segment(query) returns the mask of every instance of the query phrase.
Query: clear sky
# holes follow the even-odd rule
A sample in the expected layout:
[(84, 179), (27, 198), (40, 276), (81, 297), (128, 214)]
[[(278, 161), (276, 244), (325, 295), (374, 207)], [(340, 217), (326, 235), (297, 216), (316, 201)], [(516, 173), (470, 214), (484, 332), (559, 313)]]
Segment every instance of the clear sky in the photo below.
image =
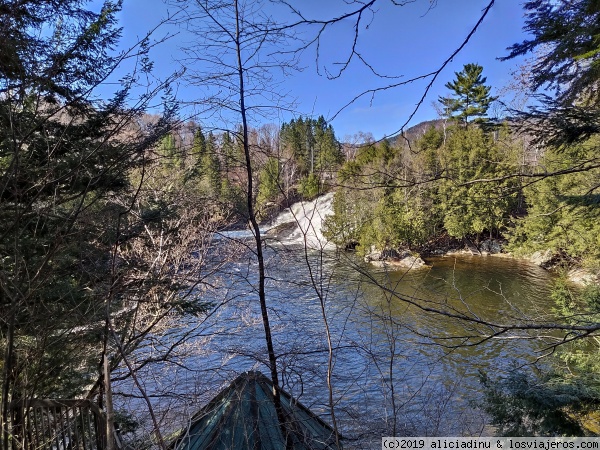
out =
[[(391, 0), (378, 0), (374, 15), (367, 15), (360, 29), (357, 49), (380, 74), (403, 77), (396, 80), (376, 78), (357, 60), (335, 81), (316, 73), (314, 47), (304, 52), (301, 63), (305, 70), (287, 75), (281, 84), (289, 96), (297, 101), (296, 114), (324, 115), (328, 120), (338, 113), (331, 122), (339, 139), (360, 132), (370, 132), (377, 138), (396, 132), (409, 118), (423, 92), (428, 80), (384, 91), (372, 97), (366, 96), (337, 113), (345, 105), (361, 92), (428, 73), (437, 69), (462, 43), (481, 15), (490, 0), (436, 0), (432, 6), (430, 0), (416, 0), (403, 6), (394, 6)], [(446, 95), (449, 91), (443, 86), (468, 62), (482, 65), (493, 94), (498, 94), (512, 79), (511, 73), (521, 61), (500, 62), (497, 58), (507, 54), (506, 47), (522, 40), (523, 13), (521, 2), (517, 0), (497, 0), (473, 38), (442, 72), (409, 126), (438, 116), (433, 106), (439, 95)], [(143, 35), (163, 18), (175, 11), (160, 0), (125, 0), (123, 10), (120, 14), (124, 46)], [(333, 70), (334, 64), (346, 56), (352, 41), (352, 23), (347, 20), (328, 32), (321, 48), (321, 66)], [(177, 67), (181, 54), (178, 48), (182, 42), (190, 42), (181, 32), (166, 43), (157, 46), (152, 53), (158, 75), (165, 76)], [(348, 9), (345, 0), (291, 0), (292, 4), (310, 18), (321, 19), (333, 17)], [(196, 91), (181, 80), (176, 91), (182, 100), (193, 100)], [(270, 120), (275, 123), (288, 120), (292, 117), (290, 113), (282, 113)], [(178, 32), (175, 28), (161, 27), (155, 36)], [(309, 37), (311, 32), (305, 29), (305, 36)]]

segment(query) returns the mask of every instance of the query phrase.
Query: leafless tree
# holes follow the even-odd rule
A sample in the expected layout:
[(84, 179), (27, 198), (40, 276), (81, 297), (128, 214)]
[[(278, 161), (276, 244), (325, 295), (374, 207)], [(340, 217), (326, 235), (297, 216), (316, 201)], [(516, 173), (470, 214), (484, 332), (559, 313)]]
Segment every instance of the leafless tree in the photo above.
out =
[(276, 351), (274, 346), (265, 283), (267, 278), (263, 245), (256, 209), (256, 175), (253, 152), (259, 147), (252, 145), (250, 128), (253, 120), (267, 117), (276, 110), (289, 107), (274, 82), (273, 71), (280, 71), (284, 73), (294, 69), (294, 62), (291, 58), (281, 59), (276, 51), (292, 37), (290, 33), (277, 28), (272, 20), (265, 11), (261, 2), (250, 2), (234, 0), (230, 2), (196, 0), (188, 2), (172, 1), (173, 4), (181, 8), (177, 23), (190, 33), (192, 41), (185, 50), (187, 57), (181, 62), (188, 68), (187, 78), (192, 85), (200, 88), (207, 85), (214, 89), (207, 97), (198, 97), (194, 102), (196, 113), (206, 119), (218, 117), (222, 128), (231, 130), (240, 142), (243, 150), (246, 179), (246, 204), (248, 225), (254, 237), (253, 252), (256, 256), (258, 276), (255, 288), (259, 299), (267, 356), (267, 363), (274, 388), (275, 404), (282, 430), (286, 429), (283, 424), (286, 420), (281, 405)]
[[(3, 349), (1, 407), (2, 449), (17, 448), (27, 436), (14, 434), (11, 404), (47, 396), (86, 396), (100, 401), (112, 419), (110, 400), (111, 372), (120, 373), (111, 380), (133, 379), (153, 416), (156, 440), (163, 441), (153, 407), (137, 375), (151, 365), (174, 360), (181, 343), (197, 331), (183, 326), (185, 317), (206, 315), (206, 305), (198, 301), (210, 273), (207, 250), (210, 231), (219, 225), (208, 217), (201, 198), (190, 195), (190, 189), (165, 168), (165, 157), (155, 154), (164, 135), (173, 131), (177, 111), (168, 87), (176, 76), (144, 85), (150, 74), (151, 33), (122, 54), (109, 54), (119, 34), (113, 27), (116, 7), (108, 2), (98, 14), (80, 8), (79, 2), (59, 2), (35, 2), (10, 10), (1, 22), (8, 27), (32, 18), (19, 32), (25, 35), (1, 67), (2, 169), (0, 173), (3, 263), (0, 272), (0, 339)], [(98, 101), (99, 89), (128, 62), (134, 61), (133, 73), (121, 79), (121, 89), (109, 100)], [(165, 112), (148, 122), (145, 110), (162, 94)], [(161, 347), (156, 344), (160, 336), (171, 341)]]
[[(301, 6), (297, 6), (285, 0), (277, 0), (277, 2), (286, 5), (294, 16), (296, 20), (284, 25), (292, 29), (308, 30), (309, 37), (294, 51), (314, 50), (315, 58), (315, 66), (318, 73), (323, 66), (320, 50), (327, 41), (327, 33), (334, 28), (351, 23), (352, 31), (352, 37), (347, 42), (343, 42), (341, 49), (337, 51), (336, 61), (328, 66), (336, 68), (330, 71), (325, 69), (326, 76), (330, 79), (341, 78), (351, 65), (356, 64), (363, 66), (378, 80), (383, 82), (380, 86), (365, 89), (357, 93), (329, 119), (334, 120), (341, 112), (362, 98), (369, 98), (373, 100), (378, 94), (412, 84), (420, 80), (427, 80), (422, 94), (413, 110), (399, 129), (389, 132), (384, 138), (402, 135), (406, 127), (414, 117), (425, 101), (429, 92), (444, 70), (451, 62), (465, 47), (474, 36), (489, 12), (493, 7), (496, 0), (491, 0), (483, 9), (479, 18), (464, 38), (458, 43), (455, 50), (433, 70), (409, 79), (402, 79), (402, 75), (398, 74), (388, 75), (382, 73), (371, 63), (368, 51), (361, 49), (359, 43), (359, 36), (367, 30), (378, 10), (385, 0), (357, 1), (341, 2), (337, 5), (340, 12), (320, 19), (310, 15)], [(399, 9), (416, 1), (414, 0), (399, 1), (391, 0), (391, 6)], [(438, 0), (429, 2), (429, 9), (435, 8)]]

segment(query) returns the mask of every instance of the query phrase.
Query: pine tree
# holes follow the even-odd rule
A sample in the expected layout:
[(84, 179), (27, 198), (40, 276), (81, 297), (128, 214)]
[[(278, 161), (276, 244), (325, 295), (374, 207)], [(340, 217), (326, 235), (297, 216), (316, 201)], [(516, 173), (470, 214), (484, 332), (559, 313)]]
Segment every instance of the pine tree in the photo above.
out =
[(297, 190), (308, 198), (312, 198), (320, 192), (320, 186), (327, 177), (327, 173), (336, 169), (343, 160), (341, 146), (337, 140), (332, 126), (327, 123), (322, 115), (317, 119), (300, 117), (282, 125), (280, 139), (283, 147), (292, 155), (293, 161), (298, 170), (296, 181), (301, 180)]
[(163, 165), (168, 168), (172, 168), (176, 166), (179, 166), (182, 162), (179, 152), (177, 148), (175, 137), (172, 132), (170, 132), (164, 136), (161, 142), (160, 148), (160, 152), (163, 159)]
[(491, 87), (485, 85), (486, 77), (482, 77), (483, 67), (477, 64), (466, 64), (461, 72), (455, 72), (456, 78), (454, 81), (446, 83), (445, 87), (453, 91), (452, 97), (439, 97), (439, 101), (443, 106), (445, 115), (458, 121), (467, 127), (473, 117), (478, 122), (483, 122), (491, 103), (497, 99), (497, 97), (490, 96)]
[(558, 95), (557, 99), (564, 106), (583, 100), (596, 103), (600, 100), (600, 92), (597, 88), (597, 83), (600, 76), (600, 3), (596, 0), (538, 0), (525, 2), (526, 18), (525, 31), (534, 37), (510, 47), (510, 54), (504, 60), (523, 55), (542, 47), (544, 51), (536, 61), (530, 73), (530, 79), (534, 90), (545, 86), (555, 91)]
[(239, 165), (239, 162), (236, 162), (235, 149), (233, 141), (229, 132), (225, 132), (222, 136), (221, 151), (223, 158), (223, 171), (226, 178), (229, 177), (230, 171), (234, 168)]
[(197, 166), (202, 160), (202, 159), (206, 153), (206, 138), (203, 132), (201, 127), (198, 127), (194, 133), (193, 141), (192, 146), (192, 155), (196, 161)]
[[(596, 0), (537, 0), (525, 2), (526, 18), (525, 32), (534, 37), (510, 47), (511, 52), (504, 60), (539, 51), (532, 70), (528, 72), (528, 80), (534, 92), (545, 89), (538, 94), (538, 105), (521, 114), (525, 131), (534, 136), (538, 142), (558, 147), (568, 147), (572, 144), (583, 142), (600, 131), (600, 91), (597, 86), (600, 79), (600, 3)], [(555, 97), (549, 97), (548, 92), (554, 91)]]
[(314, 129), (315, 153), (315, 169), (322, 171), (330, 171), (336, 168), (342, 161), (343, 157), (340, 144), (337, 140), (332, 126), (326, 122), (323, 116), (319, 116), (317, 120), (312, 123)]
[[(99, 12), (85, 9), (79, 0), (35, 0), (23, 2), (9, 0), (0, 3), (0, 21), (3, 33), (0, 55), (0, 234), (0, 253), (3, 257), (0, 273), (0, 345), (2, 355), (0, 405), (0, 449), (20, 445), (16, 441), (10, 444), (9, 405), (25, 398), (74, 396), (91, 383), (101, 357), (102, 341), (107, 335), (98, 324), (104, 323), (112, 309), (109, 304), (124, 277), (124, 271), (111, 280), (111, 254), (130, 237), (122, 230), (130, 209), (116, 201), (129, 193), (129, 172), (144, 163), (146, 151), (159, 145), (161, 138), (171, 130), (174, 109), (167, 105), (166, 114), (144, 130), (137, 126), (151, 97), (137, 103), (135, 109), (129, 108), (129, 91), (137, 81), (136, 76), (124, 77), (119, 91), (112, 97), (99, 99), (97, 89), (114, 71), (125, 55), (111, 55), (111, 50), (117, 47), (120, 29), (115, 25), (120, 3), (107, 1)], [(138, 71), (148, 73), (150, 66), (143, 44), (135, 50), (143, 62)], [(128, 292), (122, 290), (116, 303), (127, 297)]]
[(260, 180), (259, 191), (257, 197), (257, 204), (260, 206), (264, 205), (272, 201), (276, 201), (278, 197), (282, 194), (281, 176), (281, 172), (279, 160), (274, 157), (269, 157), (267, 161), (260, 171), (259, 180)]

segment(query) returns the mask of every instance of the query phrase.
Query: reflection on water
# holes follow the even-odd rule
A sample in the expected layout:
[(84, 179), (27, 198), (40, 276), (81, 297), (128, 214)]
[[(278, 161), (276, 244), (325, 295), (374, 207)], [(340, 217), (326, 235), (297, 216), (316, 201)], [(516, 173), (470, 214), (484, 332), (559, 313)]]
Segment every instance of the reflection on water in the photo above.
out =
[[(485, 336), (494, 331), (482, 322), (500, 324), (521, 323), (531, 316), (543, 321), (552, 309), (549, 294), (551, 276), (544, 270), (525, 262), (499, 257), (440, 257), (428, 259), (428, 268), (405, 273), (376, 269), (348, 256), (279, 248), (267, 250), (267, 293), (274, 341), (284, 388), (327, 420), (329, 411), (326, 379), (327, 345), (321, 305), (324, 305), (335, 349), (333, 379), (336, 414), (345, 435), (362, 438), (346, 448), (380, 444), (383, 435), (444, 435), (477, 434), (483, 430), (485, 420), (471, 402), (479, 397), (478, 370), (500, 371), (508, 368), (514, 360), (524, 363), (536, 357), (544, 343), (508, 332), (486, 341)], [(264, 336), (255, 286), (256, 263), (249, 251), (221, 270), (216, 289), (209, 291), (213, 301), (222, 307), (202, 323), (202, 337), (181, 366), (168, 366), (169, 381), (177, 380), (192, 412), (241, 371), (255, 369), (268, 373)], [(416, 298), (419, 306), (473, 319), (459, 321), (425, 311), (412, 304)]]
[[(487, 341), (487, 336), (497, 330), (480, 323), (487, 322), (503, 325), (523, 323), (532, 318), (550, 321), (551, 301), (549, 296), (551, 276), (547, 271), (526, 262), (506, 258), (461, 256), (432, 258), (427, 261), (430, 267), (410, 272), (365, 268), (361, 286), (361, 314), (353, 320), (361, 334), (368, 330), (373, 347), (382, 350), (378, 357), (389, 362), (394, 354), (393, 372), (392, 380), (400, 387), (399, 392), (412, 400), (402, 407), (402, 414), (412, 417), (411, 425), (421, 434), (453, 434), (476, 431), (476, 422), (470, 430), (459, 429), (476, 417), (465, 417), (469, 411), (469, 400), (479, 398), (479, 385), (477, 375), (480, 369), (496, 373), (511, 368), (515, 361), (525, 363), (537, 357), (545, 344), (526, 335), (507, 332)], [(413, 303), (430, 310), (444, 311), (455, 316), (468, 317), (473, 321), (450, 319), (442, 315), (428, 313)], [(431, 401), (444, 406), (443, 411), (421, 403), (413, 396), (418, 390), (426, 403)], [(395, 339), (393, 345), (389, 342), (391, 333)]]

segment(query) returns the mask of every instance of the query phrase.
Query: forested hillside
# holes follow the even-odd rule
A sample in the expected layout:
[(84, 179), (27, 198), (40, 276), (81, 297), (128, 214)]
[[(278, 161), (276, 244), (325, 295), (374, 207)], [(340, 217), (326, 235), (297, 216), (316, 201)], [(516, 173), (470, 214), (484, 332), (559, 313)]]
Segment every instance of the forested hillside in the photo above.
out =
[[(430, 255), (464, 247), (497, 248), (518, 258), (537, 254), (540, 264), (556, 271), (583, 268), (592, 282), (600, 275), (600, 89), (600, 6), (596, 0), (525, 2), (527, 40), (510, 47), (507, 59), (535, 53), (523, 87), (534, 97), (527, 111), (504, 110), (504, 118), (491, 117), (492, 105), (501, 105), (500, 87), (488, 84), (483, 66), (471, 62), (452, 75), (442, 70), (458, 51), (437, 71), (418, 78), (444, 79), (446, 94), (434, 100), (440, 115), (406, 130), (394, 139), (376, 140), (365, 131), (357, 142), (343, 142), (325, 116), (300, 114), (275, 91), (273, 68), (287, 76), (298, 67), (297, 55), (317, 44), (328, 26), (357, 19), (353, 44), (358, 43), (364, 11), (375, 14), (375, 0), (341, 2), (355, 10), (327, 20), (308, 20), (287, 2), (280, 2), (298, 22), (276, 25), (257, 1), (239, 2), (170, 2), (176, 12), (166, 20), (195, 37), (184, 69), (161, 80), (154, 75), (151, 49), (164, 41), (144, 36), (120, 54), (119, 2), (88, 5), (80, 0), (0, 0), (0, 299), (0, 449), (27, 448), (22, 411), (34, 399), (64, 398), (93, 400), (108, 420), (104, 434), (111, 440), (116, 430), (110, 428), (118, 415), (133, 448), (170, 448), (168, 441), (181, 426), (179, 408), (195, 408), (216, 393), (217, 382), (203, 390), (205, 377), (231, 382), (234, 372), (257, 368), (269, 373), (277, 421), (286, 423), (280, 396), (283, 385), (318, 390), (319, 411), (332, 425), (332, 441), (340, 448), (339, 416), (364, 427), (359, 405), (343, 404), (348, 391), (370, 394), (373, 382), (384, 387), (381, 419), (387, 434), (418, 429), (397, 427), (404, 399), (395, 389), (395, 363), (405, 367), (404, 340), (408, 331), (425, 340), (443, 357), (503, 337), (543, 342), (544, 367), (520, 366), (508, 376), (479, 374), (485, 390), (480, 403), (499, 433), (518, 435), (598, 435), (600, 298), (597, 282), (580, 289), (561, 279), (552, 288), (553, 309), (532, 317), (511, 306), (511, 316), (495, 321), (476, 314), (458, 292), (461, 304), (394, 291), (402, 282), (386, 269), (371, 274), (354, 254), (304, 247), (294, 256), (264, 238), (260, 227), (296, 201), (311, 201), (326, 193), (333, 195), (332, 214), (324, 219), (323, 233), (341, 249), (364, 255), (376, 250)], [(400, 309), (459, 324), (441, 338), (391, 313)], [(367, 363), (355, 374), (336, 377), (337, 363), (358, 353)], [(346, 326), (359, 314), (369, 339), (381, 334), (384, 344), (348, 334)], [(175, 93), (180, 79), (208, 96), (179, 102)], [(247, 352), (246, 331), (258, 324), (261, 344)], [(322, 28), (304, 44), (294, 41), (317, 23)], [(118, 384), (121, 403), (133, 407), (114, 410), (111, 393)], [(287, 327), (296, 326), (308, 335), (287, 342)], [(377, 74), (354, 46), (338, 77), (356, 56)], [(228, 366), (229, 360), (242, 355), (247, 366)], [(146, 412), (141, 425), (130, 418), (140, 408)], [(491, 0), (463, 47), (495, 3)], [(345, 263), (352, 276), (333, 274)], [(367, 297), (379, 288), (381, 305)], [(129, 73), (120, 75), (124, 62), (132, 62)], [(349, 297), (333, 305), (334, 293)], [(285, 309), (299, 298), (292, 315)]]

